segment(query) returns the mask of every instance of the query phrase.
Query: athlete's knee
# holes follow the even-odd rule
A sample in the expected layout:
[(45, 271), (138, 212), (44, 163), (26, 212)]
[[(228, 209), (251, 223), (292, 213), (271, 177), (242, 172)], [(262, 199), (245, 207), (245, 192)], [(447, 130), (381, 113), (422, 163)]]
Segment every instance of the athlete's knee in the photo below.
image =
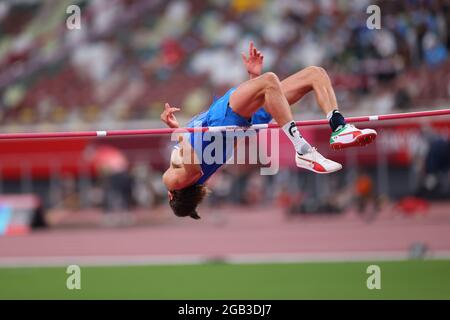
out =
[(267, 72), (260, 76), (263, 79), (265, 88), (280, 88), (280, 81), (278, 77), (275, 73), (271, 72)]
[(325, 69), (321, 67), (315, 66), (310, 66), (305, 69), (305, 70), (311, 74), (319, 77), (327, 74)]
[(305, 69), (308, 73), (309, 77), (313, 83), (319, 81), (328, 80), (328, 75), (325, 69), (321, 67), (315, 66), (310, 66)]

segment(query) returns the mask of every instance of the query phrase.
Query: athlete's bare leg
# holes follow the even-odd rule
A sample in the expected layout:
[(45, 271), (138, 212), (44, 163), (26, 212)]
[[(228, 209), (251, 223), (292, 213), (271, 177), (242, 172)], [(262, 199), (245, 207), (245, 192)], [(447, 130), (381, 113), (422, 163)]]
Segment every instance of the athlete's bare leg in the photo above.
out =
[(281, 127), (294, 119), (288, 101), (283, 93), (279, 79), (274, 73), (269, 72), (243, 83), (230, 95), (230, 106), (233, 111), (245, 118), (250, 118), (260, 107), (264, 105), (267, 112), (271, 114), (272, 116)]
[(281, 87), (284, 94), (290, 105), (294, 104), (300, 100), (304, 95), (313, 90), (317, 101), (321, 109), (326, 116), (329, 112), (338, 108), (336, 97), (329, 77), (324, 68), (312, 66), (304, 69), (296, 73), (281, 81)]
[(371, 142), (375, 139), (377, 134), (375, 130), (371, 129), (359, 129), (351, 125), (346, 125), (345, 120), (341, 114), (336, 111), (338, 107), (335, 93), (328, 75), (324, 69), (319, 67), (308, 67), (290, 76), (281, 82), (283, 93), (288, 101), (291, 105), (297, 102), (307, 93), (313, 90), (317, 101), (321, 109), (329, 121), (333, 132), (330, 139), (330, 146), (334, 149), (339, 149), (354, 146), (363, 146)]
[(265, 73), (265, 74), (245, 82), (238, 87), (230, 96), (230, 106), (234, 112), (245, 118), (249, 119), (263, 105), (268, 113), (274, 118), (286, 135), (291, 141), (296, 151), (296, 162), (297, 166), (303, 168), (319, 173), (329, 173), (334, 172), (343, 168), (340, 164), (325, 158), (314, 149), (309, 144), (299, 133), (296, 125), (294, 121), (289, 102), (282, 90), (281, 83), (278, 78), (274, 73)]

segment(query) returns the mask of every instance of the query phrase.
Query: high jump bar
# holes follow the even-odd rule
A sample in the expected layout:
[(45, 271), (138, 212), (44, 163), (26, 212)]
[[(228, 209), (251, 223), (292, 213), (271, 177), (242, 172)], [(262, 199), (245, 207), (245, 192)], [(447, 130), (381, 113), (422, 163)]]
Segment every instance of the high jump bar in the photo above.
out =
[[(22, 133), (6, 133), (0, 134), (0, 140), (23, 139), (65, 138), (88, 137), (124, 136), (145, 135), (152, 135), (171, 134), (177, 132), (207, 132), (205, 131), (218, 132), (239, 129), (275, 129), (280, 127), (277, 123), (271, 123), (267, 124), (258, 124), (248, 127), (228, 126), (206, 127), (180, 128), (141, 129), (139, 130), (116, 130), (106, 131), (104, 130), (90, 131), (56, 132)], [(367, 116), (351, 117), (346, 118), (347, 123), (351, 123), (375, 121), (379, 121), (425, 117), (450, 115), (450, 109), (439, 109), (441, 110), (424, 111)], [(296, 121), (296, 126), (312, 126), (328, 124), (328, 120), (324, 119), (314, 120)]]

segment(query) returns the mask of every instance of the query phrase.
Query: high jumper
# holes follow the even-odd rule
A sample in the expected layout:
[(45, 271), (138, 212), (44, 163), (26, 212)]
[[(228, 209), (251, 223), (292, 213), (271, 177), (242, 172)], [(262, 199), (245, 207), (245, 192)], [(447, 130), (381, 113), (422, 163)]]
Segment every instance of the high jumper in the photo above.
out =
[[(249, 127), (253, 125), (267, 124), (274, 118), (295, 148), (295, 162), (298, 167), (322, 174), (332, 173), (341, 169), (342, 165), (324, 157), (302, 137), (293, 118), (290, 106), (297, 102), (310, 91), (314, 91), (316, 101), (327, 118), (332, 131), (330, 141), (331, 148), (338, 149), (369, 144), (376, 138), (377, 134), (374, 129), (358, 129), (354, 125), (346, 123), (345, 119), (339, 111), (335, 94), (329, 76), (323, 68), (314, 66), (308, 67), (280, 81), (276, 74), (269, 72), (262, 74), (264, 55), (250, 42), (248, 57), (242, 52), (242, 58), (250, 79), (231, 89), (211, 104), (208, 110), (191, 119), (187, 127), (215, 127), (228, 126)], [(188, 132), (180, 140), (171, 153), (170, 165), (163, 175), (163, 181), (168, 190), (169, 203), (176, 216), (199, 219), (196, 209), (207, 193), (206, 182), (225, 161), (211, 164), (200, 160), (203, 152), (211, 142), (200, 134)], [(165, 124), (174, 129), (180, 127), (174, 113), (181, 110), (166, 103), (160, 118)], [(226, 160), (233, 154), (229, 150), (223, 150)]]

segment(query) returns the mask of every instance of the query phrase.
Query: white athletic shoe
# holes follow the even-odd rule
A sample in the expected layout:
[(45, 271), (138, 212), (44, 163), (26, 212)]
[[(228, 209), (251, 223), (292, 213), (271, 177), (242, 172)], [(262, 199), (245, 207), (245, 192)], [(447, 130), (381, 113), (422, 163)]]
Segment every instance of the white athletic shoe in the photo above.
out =
[(332, 133), (330, 140), (330, 144), (331, 148), (336, 150), (356, 146), (364, 146), (374, 141), (377, 135), (376, 131), (372, 129), (357, 129), (354, 125), (350, 124), (346, 124), (345, 126), (338, 130)]
[(342, 165), (338, 163), (331, 160), (327, 159), (318, 152), (316, 148), (313, 147), (312, 150), (308, 153), (301, 155), (297, 153), (295, 159), (297, 167), (303, 168), (320, 174), (326, 174), (338, 171), (338, 170), (342, 169)]

